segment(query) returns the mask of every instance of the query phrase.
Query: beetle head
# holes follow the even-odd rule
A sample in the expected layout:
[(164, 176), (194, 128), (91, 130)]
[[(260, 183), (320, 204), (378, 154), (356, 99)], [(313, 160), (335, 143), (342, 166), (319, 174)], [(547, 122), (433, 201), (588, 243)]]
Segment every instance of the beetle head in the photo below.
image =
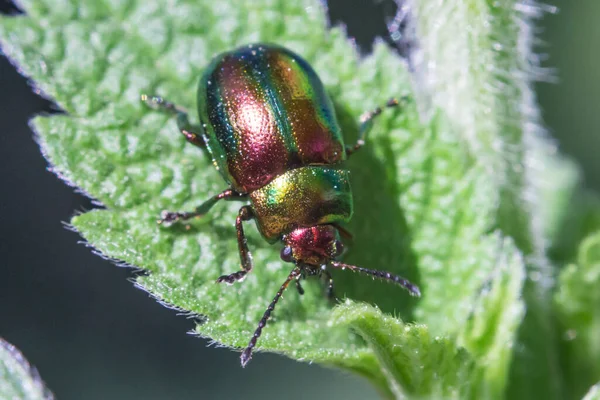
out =
[(339, 256), (343, 250), (343, 245), (339, 236), (338, 229), (332, 225), (318, 225), (313, 227), (303, 228), (297, 228), (288, 234), (283, 239), (285, 246), (281, 252), (281, 258), (287, 262), (298, 262), (313, 265), (321, 265)]

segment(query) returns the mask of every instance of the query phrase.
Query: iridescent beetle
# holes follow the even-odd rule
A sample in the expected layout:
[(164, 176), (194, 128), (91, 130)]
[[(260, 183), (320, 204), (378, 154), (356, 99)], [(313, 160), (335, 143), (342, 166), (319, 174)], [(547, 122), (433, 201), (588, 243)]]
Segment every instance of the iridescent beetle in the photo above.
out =
[[(403, 278), (384, 271), (371, 270), (337, 261), (343, 248), (339, 235), (350, 236), (340, 225), (349, 221), (354, 211), (348, 171), (339, 164), (363, 145), (365, 135), (373, 118), (382, 112), (380, 108), (364, 115), (361, 121), (358, 141), (354, 146), (346, 147), (337, 121), (332, 103), (315, 71), (304, 59), (287, 49), (275, 45), (253, 44), (217, 56), (200, 79), (197, 101), (201, 126), (192, 126), (184, 110), (161, 98), (142, 95), (142, 99), (152, 107), (162, 109), (176, 115), (179, 129), (189, 142), (208, 150), (217, 169), (230, 186), (225, 190), (209, 199), (191, 212), (163, 212), (159, 223), (167, 224), (204, 215), (220, 200), (249, 200), (250, 204), (240, 208), (236, 223), (237, 236), (242, 270), (218, 278), (217, 282), (233, 283), (244, 279), (253, 267), (243, 228), (243, 222), (254, 219), (261, 234), (270, 244), (280, 240), (285, 244), (280, 254), (283, 261), (293, 263), (294, 267), (268, 307), (247, 347), (241, 355), (242, 367), (249, 362), (254, 347), (284, 290), (295, 279), (299, 292), (304, 293), (298, 280), (305, 275), (324, 275), (329, 283), (328, 293), (333, 296), (333, 281), (326, 267), (353, 270), (398, 283), (416, 297), (420, 295), (418, 287)], [(392, 99), (386, 106), (397, 106), (399, 102)]]

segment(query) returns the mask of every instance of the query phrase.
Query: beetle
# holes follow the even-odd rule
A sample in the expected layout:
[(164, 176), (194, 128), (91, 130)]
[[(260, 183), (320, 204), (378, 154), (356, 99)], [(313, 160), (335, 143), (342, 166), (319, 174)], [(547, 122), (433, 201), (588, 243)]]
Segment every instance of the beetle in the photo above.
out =
[[(354, 146), (346, 146), (331, 101), (315, 71), (303, 58), (286, 48), (269, 44), (250, 44), (216, 56), (200, 78), (197, 95), (197, 103), (200, 125), (192, 126), (184, 109), (160, 97), (143, 95), (141, 99), (152, 108), (168, 112), (176, 116), (179, 130), (189, 142), (208, 151), (215, 166), (229, 186), (226, 190), (212, 197), (190, 212), (163, 212), (157, 223), (166, 225), (204, 215), (220, 200), (246, 200), (251, 204), (241, 206), (235, 224), (242, 270), (218, 277), (217, 282), (231, 284), (244, 279), (254, 268), (244, 231), (244, 222), (254, 220), (260, 233), (270, 243), (283, 242), (280, 259), (295, 264), (259, 322), (255, 332), (241, 356), (242, 367), (250, 361), (254, 347), (284, 290), (295, 280), (299, 293), (304, 293), (299, 280), (306, 275), (325, 276), (329, 283), (328, 294), (333, 297), (333, 281), (327, 268), (350, 269), (399, 284), (415, 296), (420, 296), (419, 288), (404, 278), (384, 271), (372, 270), (338, 261), (343, 249), (341, 236), (352, 237), (341, 225), (352, 219), (353, 203), (348, 171), (340, 163), (364, 145), (364, 139), (373, 119), (383, 111), (380, 107), (361, 116), (358, 140)], [(401, 102), (392, 99), (385, 106), (397, 107)]]

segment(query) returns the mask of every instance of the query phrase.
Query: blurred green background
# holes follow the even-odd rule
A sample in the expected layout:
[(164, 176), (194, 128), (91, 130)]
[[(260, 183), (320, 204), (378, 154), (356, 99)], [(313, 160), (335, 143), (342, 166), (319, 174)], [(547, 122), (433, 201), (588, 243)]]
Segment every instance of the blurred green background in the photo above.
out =
[(557, 139), (561, 151), (577, 160), (583, 169), (586, 186), (598, 191), (600, 187), (600, 21), (600, 2), (596, 0), (580, 0), (574, 1), (562, 0), (552, 3), (560, 8), (557, 15), (547, 15), (539, 25), (541, 30), (539, 36), (545, 43), (539, 51), (549, 54), (549, 58), (543, 65), (556, 69), (554, 75), (558, 80), (558, 84), (547, 84), (539, 83), (536, 87), (544, 121), (550, 135)]
[[(74, 211), (92, 208), (92, 203), (45, 171), (46, 165), (26, 123), (36, 113), (53, 111), (50, 103), (36, 96), (26, 82), (4, 58), (0, 58), (0, 163), (1, 167), (0, 228), (0, 335), (17, 346), (38, 369), (52, 391), (61, 399), (254, 399), (376, 399), (376, 394), (364, 381), (340, 372), (299, 363), (274, 355), (258, 355), (246, 370), (239, 368), (238, 353), (207, 346), (209, 342), (186, 335), (194, 323), (161, 306), (127, 281), (132, 271), (116, 267), (77, 243), (79, 236), (64, 229), (60, 222), (69, 220)], [(554, 68), (558, 83), (537, 83), (536, 87), (545, 124), (551, 136), (555, 137), (562, 152), (576, 159), (583, 168), (585, 186), (600, 190), (600, 134), (600, 23), (600, 0), (556, 1), (551, 4), (560, 8), (556, 15), (547, 14), (538, 24), (539, 36), (545, 43), (536, 52), (549, 54), (542, 66)], [(330, 16), (335, 23), (343, 22), (366, 52), (374, 36), (385, 34), (385, 15), (394, 15), (393, 1), (357, 0), (330, 0)], [(2, 12), (13, 13), (18, 10), (7, 1), (0, 3)]]

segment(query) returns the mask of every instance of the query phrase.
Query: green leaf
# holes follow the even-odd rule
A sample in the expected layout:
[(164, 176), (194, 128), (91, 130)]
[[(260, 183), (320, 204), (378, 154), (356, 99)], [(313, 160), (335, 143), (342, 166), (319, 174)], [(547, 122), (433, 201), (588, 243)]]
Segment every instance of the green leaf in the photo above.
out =
[(590, 389), (587, 393), (583, 398), (583, 400), (599, 400), (600, 398), (600, 383), (598, 383), (593, 386)]
[(554, 299), (562, 331), (562, 336), (565, 346), (563, 354), (563, 368), (568, 379), (571, 398), (579, 398), (590, 385), (600, 379), (600, 290), (600, 232), (591, 235), (581, 243), (576, 263), (567, 265), (560, 273), (558, 289)]
[[(540, 216), (544, 238), (549, 244), (551, 254), (556, 254), (559, 247), (571, 247), (576, 248), (578, 242), (583, 238), (579, 236), (574, 242), (560, 243), (565, 241), (565, 225), (574, 218), (575, 214), (581, 210), (574, 206), (573, 201), (578, 197), (580, 190), (580, 171), (578, 166), (571, 160), (556, 154), (556, 148), (546, 143), (540, 143), (541, 149), (535, 150), (535, 158), (543, 168), (538, 168), (532, 172), (537, 175), (535, 180), (540, 183)], [(573, 233), (569, 231), (569, 236)]]
[(523, 302), (521, 298), (525, 277), (524, 263), (522, 257), (510, 239), (506, 238), (497, 250), (496, 258), (497, 262), (489, 279), (478, 294), (478, 300), (473, 302), (473, 309), (460, 334), (460, 343), (479, 361), (477, 379), (472, 378), (473, 382), (471, 390), (473, 398), (501, 398), (508, 383), (508, 372), (512, 358), (512, 349), (516, 342), (516, 333), (522, 320), (525, 311)]
[(4, 399), (41, 400), (49, 400), (53, 399), (53, 395), (45, 386), (36, 369), (30, 365), (21, 352), (12, 345), (0, 338), (0, 398)]
[(535, 2), (523, 2), (515, 0), (469, 0), (465, 1), (414, 1), (413, 16), (420, 51), (415, 63), (420, 99), (445, 111), (451, 126), (458, 134), (496, 189), (495, 226), (513, 239), (526, 264), (527, 274), (523, 297), (527, 304), (525, 319), (519, 330), (519, 346), (525, 349), (514, 354), (517, 358), (512, 365), (509, 393), (509, 398), (560, 398), (561, 383), (555, 333), (552, 317), (550, 290), (553, 282), (551, 266), (545, 254), (545, 210), (539, 204), (545, 192), (538, 170), (551, 155), (551, 148), (539, 134), (537, 105), (530, 86), (537, 66), (530, 49), (533, 39), (532, 19), (544, 13)]
[(369, 305), (347, 302), (334, 310), (333, 318), (335, 323), (351, 327), (369, 346), (374, 352), (381, 364), (386, 376), (391, 380), (390, 386), (397, 398), (463, 399), (468, 393), (474, 369), (474, 362), (464, 349), (457, 349), (456, 344), (446, 338), (432, 337), (425, 325), (406, 325), (396, 318), (387, 316), (377, 309)]
[[(525, 311), (523, 295), (527, 267), (530, 273), (525, 290), (529, 320), (540, 321), (544, 338), (532, 352), (547, 359), (550, 370), (554, 367), (553, 331), (547, 329), (548, 311), (535, 302), (546, 299), (547, 271), (536, 223), (539, 212), (523, 199), (539, 191), (529, 167), (534, 161), (525, 127), (530, 121), (515, 104), (527, 105), (527, 82), (518, 74), (501, 77), (491, 72), (517, 68), (523, 57), (516, 45), (520, 34), (513, 20), (516, 2), (493, 3), (472, 1), (473, 8), (454, 1), (456, 7), (437, 7), (439, 1), (419, 1), (414, 13), (424, 53), (447, 76), (425, 78), (421, 90), (431, 81), (445, 86), (426, 113), (419, 114), (416, 108), (426, 108), (421, 93), (411, 93), (411, 74), (403, 61), (381, 42), (362, 60), (341, 28), (328, 29), (322, 7), (318, 0), (200, 1), (22, 0), (26, 16), (0, 18), (2, 49), (34, 80), (41, 92), (55, 99), (67, 114), (35, 118), (32, 123), (44, 152), (56, 173), (106, 207), (74, 217), (71, 224), (103, 255), (147, 270), (135, 282), (165, 304), (202, 316), (197, 333), (227, 347), (245, 347), (261, 316), (291, 268), (280, 261), (277, 246), (268, 246), (252, 226), (247, 230), (256, 268), (243, 283), (228, 287), (215, 284), (217, 276), (240, 269), (233, 224), (239, 204), (218, 204), (207, 217), (188, 226), (160, 227), (155, 222), (161, 210), (189, 210), (226, 186), (205, 155), (180, 137), (173, 120), (140, 104), (140, 93), (159, 94), (189, 109), (194, 109), (197, 78), (215, 54), (252, 41), (275, 42), (297, 51), (315, 67), (332, 97), (348, 143), (355, 139), (360, 115), (396, 96), (409, 94), (418, 100), (401, 110), (386, 110), (375, 122), (366, 147), (349, 160), (355, 199), (355, 216), (348, 228), (356, 236), (344, 261), (370, 268), (383, 269), (407, 276), (421, 287), (423, 297), (417, 301), (395, 286), (334, 270), (337, 295), (355, 300), (334, 308), (324, 299), (322, 286), (315, 280), (307, 281), (302, 298), (290, 288), (274, 313), (258, 344), (260, 351), (278, 352), (302, 361), (314, 361), (351, 370), (368, 378), (385, 396), (500, 398), (505, 392), (518, 331)], [(496, 50), (496, 38), (507, 41), (502, 51)], [(500, 83), (510, 90), (487, 91)], [(551, 377), (544, 364), (539, 376)], [(362, 303), (377, 304), (382, 313)], [(420, 324), (405, 326), (400, 318)], [(529, 381), (527, 372), (515, 380)], [(431, 45), (446, 42), (441, 50)], [(420, 66), (416, 74), (428, 72)]]

